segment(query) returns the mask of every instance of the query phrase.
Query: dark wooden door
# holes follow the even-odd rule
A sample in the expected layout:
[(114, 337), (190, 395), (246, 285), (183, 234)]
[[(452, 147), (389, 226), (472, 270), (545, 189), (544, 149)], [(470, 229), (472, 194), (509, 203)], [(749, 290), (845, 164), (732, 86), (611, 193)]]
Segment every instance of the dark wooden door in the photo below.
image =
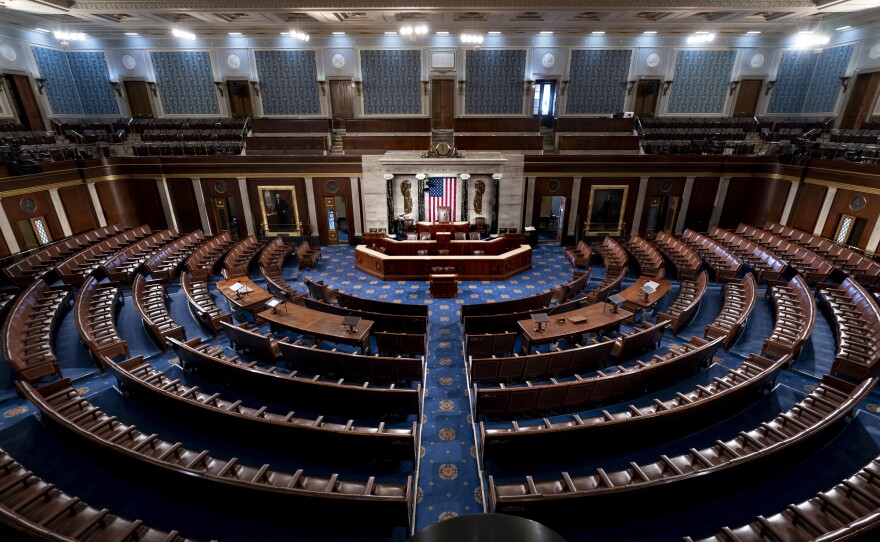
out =
[(840, 126), (841, 129), (859, 129), (862, 123), (870, 116), (880, 80), (880, 73), (859, 74), (854, 83), (850, 84), (849, 95)]
[(321, 229), (320, 234), (321, 244), (330, 245), (339, 245), (338, 230), (338, 216), (335, 203), (335, 198), (331, 196), (322, 198), (322, 206)]
[(46, 129), (45, 121), (39, 107), (30, 78), (27, 76), (10, 74), (5, 76), (12, 95), (13, 105), (17, 111), (20, 122), (24, 125), (26, 130), (41, 131)]
[(232, 117), (253, 117), (253, 109), (249, 85), (248, 81), (238, 80), (227, 81), (227, 88), (230, 107), (230, 112)]
[(154, 114), (147, 84), (145, 81), (124, 81), (125, 95), (128, 103), (131, 116), (135, 118), (154, 118)]
[(333, 128), (344, 128), (347, 120), (354, 118), (354, 98), (351, 80), (330, 80), (331, 105), (333, 124)]
[(763, 84), (763, 80), (759, 79), (744, 79), (739, 86), (738, 93), (734, 109), (733, 117), (755, 117), (758, 102)]
[(661, 89), (660, 79), (644, 79), (637, 82), (636, 95), (634, 106), (634, 113), (638, 116), (655, 116), (659, 96)]
[(450, 79), (436, 79), (432, 81), (432, 129), (453, 129), (455, 112), (454, 99), (454, 80)]

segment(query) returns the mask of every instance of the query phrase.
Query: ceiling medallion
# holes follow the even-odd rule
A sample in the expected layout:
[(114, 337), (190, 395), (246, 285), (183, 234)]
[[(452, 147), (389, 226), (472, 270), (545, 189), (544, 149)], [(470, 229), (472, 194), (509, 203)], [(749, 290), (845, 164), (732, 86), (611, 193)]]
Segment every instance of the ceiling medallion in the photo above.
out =
[(236, 71), (241, 67), (242, 62), (240, 57), (236, 54), (229, 54), (226, 60), (226, 62), (229, 68)]
[(665, 193), (670, 191), (672, 187), (672, 183), (671, 181), (667, 179), (668, 180), (663, 180), (660, 185), (660, 190)]
[(20, 207), (23, 211), (28, 213), (32, 213), (36, 211), (36, 204), (32, 198), (27, 197), (20, 200)]
[(326, 188), (329, 193), (335, 194), (339, 190), (339, 186), (336, 180), (331, 180), (326, 183)]
[(214, 186), (216, 192), (222, 194), (226, 192), (228, 188), (227, 184), (226, 182), (221, 180), (222, 181), (217, 181)]
[(880, 58), (880, 43), (875, 43), (870, 49), (868, 55), (871, 60), (875, 60), (879, 58)]
[(867, 202), (865, 197), (860, 195), (853, 198), (850, 202), (849, 206), (851, 210), (856, 212), (861, 211), (866, 207)]
[(128, 70), (133, 70), (137, 65), (136, 59), (130, 54), (127, 54), (123, 56), (121, 61), (123, 66)]
[(560, 181), (554, 179), (548, 182), (547, 187), (548, 191), (553, 193), (557, 192), (560, 188), (561, 184)]

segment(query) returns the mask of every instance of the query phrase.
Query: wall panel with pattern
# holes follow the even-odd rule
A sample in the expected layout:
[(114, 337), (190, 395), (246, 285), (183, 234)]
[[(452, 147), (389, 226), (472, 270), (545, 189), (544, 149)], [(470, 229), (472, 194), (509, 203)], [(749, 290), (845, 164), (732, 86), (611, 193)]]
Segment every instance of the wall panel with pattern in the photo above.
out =
[(256, 66), (260, 84), (260, 95), (262, 100), (264, 115), (321, 115), (321, 107), (318, 89), (315, 50), (299, 50), (273, 51), (261, 50), (255, 52)]
[(67, 52), (67, 58), (76, 86), (84, 115), (119, 115), (119, 108), (115, 93), (109, 84), (110, 78), (107, 62), (104, 53), (99, 51), (89, 52)]
[(854, 47), (853, 43), (842, 46), (827, 48), (818, 53), (812, 50), (783, 52), (782, 58), (776, 77), (777, 85), (773, 88), (767, 112), (773, 114), (796, 114), (833, 113), (841, 88), (839, 77), (845, 75)]
[(465, 113), (471, 115), (510, 114), (522, 114), (526, 55), (526, 49), (482, 49), (466, 51), (466, 86)]
[(362, 81), (362, 89), (365, 115), (422, 115), (421, 84), (421, 50), (378, 50), (360, 50)]
[(682, 50), (677, 52), (674, 76), (667, 111), (672, 114), (718, 114), (723, 113), (736, 54), (733, 50)]
[(33, 46), (32, 51), (40, 77), (46, 80), (44, 91), (46, 95), (53, 115), (83, 115), (83, 110), (66, 54), (63, 50)]
[(187, 51), (157, 52), (150, 52), (150, 58), (153, 68), (164, 113), (168, 115), (219, 115), (219, 107), (210, 55), (208, 51)]
[(567, 114), (609, 114), (623, 111), (628, 78), (632, 57), (632, 50), (604, 50), (574, 50), (571, 55), (570, 78), (568, 89)]
[(833, 112), (839, 95), (842, 89), (839, 78), (845, 74), (854, 50), (854, 44), (850, 44), (842, 46), (826, 48), (819, 54), (809, 91), (802, 109), (802, 113), (807, 114)]

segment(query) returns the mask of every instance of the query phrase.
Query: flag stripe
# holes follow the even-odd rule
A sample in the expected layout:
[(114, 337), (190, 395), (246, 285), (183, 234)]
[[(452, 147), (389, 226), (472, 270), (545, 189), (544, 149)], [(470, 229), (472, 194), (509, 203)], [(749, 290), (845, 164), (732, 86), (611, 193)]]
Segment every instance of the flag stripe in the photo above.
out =
[(429, 189), (426, 208), (426, 217), (429, 222), (435, 222), (438, 217), (437, 212), (437, 208), (443, 206), (448, 207), (450, 212), (449, 221), (455, 221), (457, 216), (456, 202), (457, 188), (457, 177), (448, 177), (446, 178), (435, 178), (429, 179), (436, 184)]

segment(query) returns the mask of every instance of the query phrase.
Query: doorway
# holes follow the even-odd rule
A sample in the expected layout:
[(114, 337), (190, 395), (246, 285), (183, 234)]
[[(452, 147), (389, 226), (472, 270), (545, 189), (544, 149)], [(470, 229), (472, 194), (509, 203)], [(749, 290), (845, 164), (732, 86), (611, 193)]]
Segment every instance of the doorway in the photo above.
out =
[(211, 197), (211, 226), (216, 236), (228, 231), (234, 236), (241, 232), (233, 231), (232, 217), (238, 217), (237, 208), (235, 198), (229, 197)]
[(564, 231), (566, 201), (566, 197), (562, 196), (541, 196), (537, 226), (538, 240), (543, 244), (559, 244), (564, 236)]
[(454, 118), (455, 114), (454, 97), (454, 80), (450, 79), (434, 79), (431, 86), (432, 94), (432, 129), (453, 129)]
[(29, 77), (24, 75), (6, 74), (5, 79), (10, 92), (10, 105), (14, 108), (20, 123), (24, 126), (26, 131), (42, 131), (46, 129), (45, 121), (41, 112)]
[(645, 226), (644, 236), (647, 240), (655, 238), (656, 234), (662, 231), (672, 234), (675, 227), (681, 198), (677, 196), (660, 196), (651, 198), (649, 206), (648, 215)]
[(50, 244), (53, 240), (52, 235), (47, 221), (45, 216), (38, 216), (27, 219), (18, 221), (18, 226), (23, 238), (25, 242), (25, 246), (24, 250), (32, 249), (40, 246)]
[(735, 117), (754, 117), (756, 113), (761, 90), (763, 83), (763, 79), (743, 79), (740, 84), (733, 115)]
[(253, 108), (249, 83), (245, 80), (228, 80), (227, 87), (230, 109), (230, 115), (234, 118), (238, 118), (253, 117)]
[(651, 117), (655, 116), (656, 112), (661, 83), (660, 79), (643, 79), (638, 81), (636, 88), (636, 94), (633, 109), (635, 116)]
[(556, 80), (535, 80), (533, 103), (533, 118), (540, 118), (542, 128), (552, 128), (554, 119), (556, 115)]
[(147, 84), (145, 81), (128, 80), (123, 82), (126, 99), (128, 103), (130, 112), (133, 118), (154, 118), (154, 114)]
[(851, 246), (860, 247), (860, 242), (868, 221), (863, 218), (859, 218), (845, 214), (840, 214), (834, 236), (833, 240), (838, 244)]
[(343, 209), (344, 207), (344, 197), (326, 196), (322, 198), (323, 203), (322, 208), (322, 218), (323, 226), (320, 233), (321, 243), (327, 245), (338, 245), (340, 240), (339, 237), (339, 218), (336, 203), (337, 198), (343, 199)]
[(855, 82), (851, 85), (849, 98), (846, 105), (840, 126), (841, 129), (859, 129), (862, 123), (871, 115), (880, 82), (880, 72), (861, 74), (857, 76)]
[(353, 85), (351, 79), (339, 79), (335, 80), (330, 80), (330, 97), (331, 113), (333, 121), (333, 129), (344, 129), (347, 120), (354, 118), (354, 106)]

